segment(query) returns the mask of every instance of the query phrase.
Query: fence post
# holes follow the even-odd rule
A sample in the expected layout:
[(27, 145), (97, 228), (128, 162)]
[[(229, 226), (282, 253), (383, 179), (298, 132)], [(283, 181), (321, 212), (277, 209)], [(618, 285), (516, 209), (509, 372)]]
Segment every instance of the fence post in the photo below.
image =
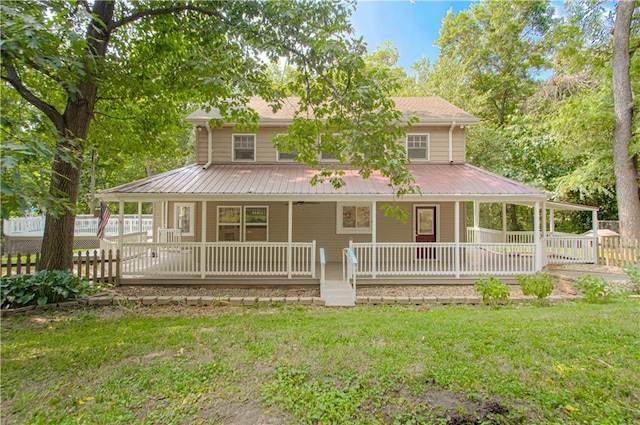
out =
[(82, 253), (80, 250), (77, 255), (77, 274), (78, 278), (82, 278), (82, 270), (83, 260)]
[(87, 280), (90, 280), (90, 252), (88, 249), (85, 253), (85, 276)]
[(21, 254), (19, 253), (17, 254), (16, 267), (16, 273), (17, 275), (22, 273), (22, 265)]
[(104, 282), (105, 276), (105, 251), (103, 250), (101, 251), (100, 260), (100, 282)]
[(107, 268), (108, 268), (107, 278), (107, 282), (111, 284), (114, 279), (112, 263), (113, 259), (113, 251), (110, 249), (108, 252), (108, 264)]
[(94, 249), (93, 254), (92, 266), (93, 272), (93, 278), (94, 282), (98, 282), (98, 268), (97, 270), (98, 264), (98, 251)]
[(121, 281), (121, 261), (120, 250), (116, 250), (116, 276), (115, 285), (119, 285)]

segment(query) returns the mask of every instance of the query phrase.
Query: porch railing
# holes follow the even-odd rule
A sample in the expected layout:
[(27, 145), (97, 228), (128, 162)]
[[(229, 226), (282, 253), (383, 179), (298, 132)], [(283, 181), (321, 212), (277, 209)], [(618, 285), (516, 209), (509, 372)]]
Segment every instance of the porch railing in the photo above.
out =
[(581, 237), (575, 236), (555, 236), (546, 240), (546, 253), (549, 263), (561, 264), (566, 263), (592, 263), (597, 262), (594, 252), (594, 238), (591, 236), (585, 236)]
[(309, 276), (315, 279), (315, 241), (308, 243), (267, 242), (257, 243), (242, 242), (190, 243), (122, 243), (123, 252), (130, 253), (128, 261), (123, 261), (122, 272), (123, 276), (139, 275), (248, 276)]
[(359, 260), (358, 275), (401, 276), (448, 276), (489, 274), (496, 275), (506, 275), (535, 273), (535, 244), (460, 243), (458, 246), (454, 243), (376, 243), (375, 265), (373, 261), (373, 245), (369, 243), (353, 243), (352, 247), (356, 256)]
[[(45, 216), (38, 217), (24, 217), (12, 218), (4, 220), (4, 226), (3, 230), (5, 235), (13, 235), (29, 233), (43, 233), (45, 224)], [(153, 221), (151, 215), (143, 215), (141, 223), (138, 216), (129, 215), (124, 217), (124, 233), (131, 233), (141, 231), (147, 231), (153, 229)], [(96, 235), (98, 226), (98, 218), (88, 215), (78, 215), (75, 220), (74, 235)], [(117, 234), (119, 231), (119, 218), (112, 215), (105, 230), (106, 234)]]
[(534, 243), (534, 233), (529, 231), (511, 231), (503, 232), (499, 230), (480, 228), (475, 228), (469, 227), (467, 230), (467, 243), (514, 243), (518, 244), (522, 243), (529, 244)]

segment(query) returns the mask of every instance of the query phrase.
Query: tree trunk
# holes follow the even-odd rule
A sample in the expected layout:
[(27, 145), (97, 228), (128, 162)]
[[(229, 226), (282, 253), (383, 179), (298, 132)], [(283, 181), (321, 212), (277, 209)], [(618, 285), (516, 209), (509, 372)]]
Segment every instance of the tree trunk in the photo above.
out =
[(632, 134), (633, 102), (630, 75), (630, 32), (632, 17), (636, 2), (632, 0), (621, 0), (616, 7), (616, 16), (614, 25), (613, 44), (613, 78), (615, 123), (613, 133), (613, 149), (614, 171), (616, 182), (616, 190), (622, 241), (626, 246), (640, 239), (640, 202), (638, 172), (636, 159), (630, 156), (629, 147)]
[(60, 138), (57, 144), (58, 152), (66, 152), (66, 158), (58, 154), (54, 160), (53, 168), (54, 176), (51, 180), (49, 193), (53, 196), (69, 202), (63, 214), (57, 217), (47, 213), (39, 267), (40, 270), (67, 270), (72, 268), (72, 261), (76, 203), (79, 190), (83, 155), (83, 143), (87, 136), (97, 97), (97, 85), (99, 69), (106, 54), (110, 34), (104, 26), (111, 23), (114, 11), (114, 1), (99, 0), (94, 3), (92, 13), (95, 18), (91, 21), (86, 34), (87, 45), (86, 56), (84, 60), (87, 72), (85, 80), (78, 85), (78, 95), (69, 98), (63, 116), (62, 128), (57, 128)]

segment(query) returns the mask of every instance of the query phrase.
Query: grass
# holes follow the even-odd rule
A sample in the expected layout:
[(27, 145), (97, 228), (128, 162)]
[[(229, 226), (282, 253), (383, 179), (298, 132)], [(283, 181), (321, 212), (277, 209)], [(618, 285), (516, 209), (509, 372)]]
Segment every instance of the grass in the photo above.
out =
[(640, 304), (636, 300), (605, 304), (567, 303), (552, 307), (510, 307), (494, 309), (473, 307), (422, 308), (418, 307), (372, 307), (349, 309), (304, 308), (292, 306), (249, 308), (126, 308), (92, 309), (10, 317), (2, 320), (2, 423), (55, 424), (85, 423), (90, 424), (268, 423), (443, 424), (483, 423), (506, 424), (553, 423), (632, 423), (640, 421), (640, 324)]

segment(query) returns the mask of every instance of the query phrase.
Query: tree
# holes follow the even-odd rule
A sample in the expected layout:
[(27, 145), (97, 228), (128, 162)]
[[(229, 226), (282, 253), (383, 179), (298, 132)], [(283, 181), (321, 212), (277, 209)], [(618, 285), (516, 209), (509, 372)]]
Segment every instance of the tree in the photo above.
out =
[(633, 54), (640, 45), (639, 41), (630, 52), (630, 37), (633, 15), (637, 2), (633, 0), (621, 0), (616, 7), (616, 15), (613, 33), (613, 53), (612, 57), (613, 71), (613, 86), (615, 121), (613, 132), (613, 159), (622, 241), (629, 244), (640, 238), (640, 202), (638, 172), (638, 153), (630, 152), (634, 106), (630, 74), (630, 61)]
[(316, 135), (339, 132), (347, 136), (331, 142), (344, 159), (348, 157), (366, 178), (375, 169), (380, 169), (399, 193), (414, 190), (412, 177), (404, 166), (406, 159), (402, 147), (394, 142), (401, 130), (400, 116), (387, 96), (393, 84), (384, 70), (364, 69), (364, 44), (350, 37), (351, 28), (348, 19), (353, 10), (353, 4), (329, 1), (269, 2), (140, 1), (135, 3), (105, 0), (68, 2), (40, 0), (31, 2), (7, 1), (2, 4), (2, 80), (51, 122), (56, 143), (49, 193), (51, 197), (64, 201), (61, 214), (47, 214), (40, 269), (70, 269), (75, 209), (78, 198), (81, 172), (88, 147), (103, 150), (106, 136), (91, 126), (99, 115), (107, 119), (119, 103), (133, 102), (131, 120), (150, 123), (173, 118), (178, 106), (191, 102), (219, 108), (221, 112), (241, 125), (255, 125), (256, 115), (243, 109), (250, 95), (260, 95), (278, 109), (284, 93), (272, 85), (268, 75), (268, 63), (285, 57), (298, 71), (289, 91), (300, 96), (300, 105), (289, 136), (283, 142), (298, 149), (309, 164), (319, 167), (318, 180), (328, 178), (336, 185), (341, 184), (340, 169), (321, 169), (311, 153), (327, 147), (318, 145)]

